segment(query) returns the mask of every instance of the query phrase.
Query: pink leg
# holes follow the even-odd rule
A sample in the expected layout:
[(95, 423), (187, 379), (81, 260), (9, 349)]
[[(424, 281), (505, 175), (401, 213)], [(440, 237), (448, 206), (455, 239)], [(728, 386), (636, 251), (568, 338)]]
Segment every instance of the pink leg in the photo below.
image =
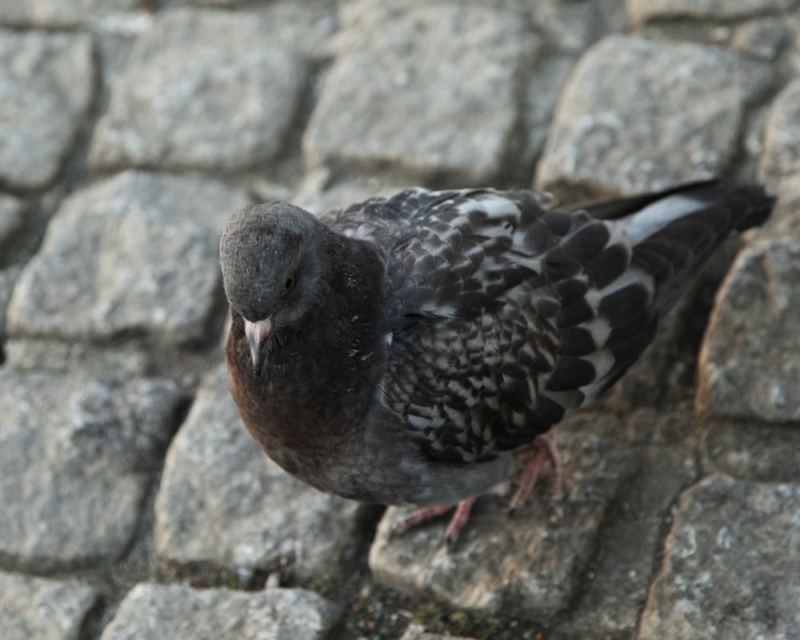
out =
[(418, 508), (413, 511), (407, 516), (403, 518), (395, 524), (391, 532), (391, 537), (402, 535), (410, 529), (441, 515), (454, 508), (455, 505), (447, 504), (441, 505), (432, 505)]
[[(552, 494), (555, 499), (562, 495), (562, 468), (555, 442), (555, 437), (552, 432), (540, 436), (531, 444), (517, 451), (518, 455), (533, 449), (533, 454), (524, 467), (520, 483), (510, 502), (509, 513), (513, 512), (529, 495), (541, 469), (545, 461), (549, 459), (553, 468)], [(391, 536), (401, 535), (416, 526), (441, 515), (454, 508), (456, 509), (444, 533), (444, 540), (449, 548), (453, 548), (469, 518), (473, 504), (478, 496), (473, 496), (460, 501), (456, 504), (434, 505), (418, 508), (399, 521), (392, 529)], [(509, 491), (509, 483), (504, 481), (489, 489), (485, 494), (504, 495)]]
[(449, 548), (453, 548), (469, 518), (472, 507), (478, 496), (474, 496), (460, 501), (455, 505), (433, 505), (419, 508), (415, 510), (396, 524), (391, 532), (392, 536), (399, 535), (420, 524), (438, 516), (454, 508), (455, 510), (444, 532), (444, 540)]
[[(424, 523), (455, 508), (455, 511), (445, 532), (445, 538), (451, 537), (451, 533), (458, 535), (468, 520), (472, 505), (478, 496), (474, 496), (461, 501), (454, 505), (450, 504), (432, 505), (418, 508), (402, 519), (394, 526), (391, 532), (392, 537), (401, 535), (417, 525)], [(506, 496), (510, 489), (510, 484), (505, 480), (488, 489), (484, 495)]]
[[(456, 508), (444, 532), (444, 540), (450, 550), (454, 547), (465, 526), (469, 520), (469, 515), (478, 496), (473, 496), (460, 501), (456, 505), (448, 504), (436, 504), (414, 510), (394, 526), (391, 533), (392, 537), (404, 534), (408, 530), (445, 513), (454, 507)], [(499, 482), (483, 495), (503, 496), (507, 494), (509, 490), (508, 482)]]
[(552, 494), (554, 499), (560, 497), (562, 493), (562, 468), (555, 442), (555, 436), (550, 432), (539, 436), (529, 447), (523, 448), (523, 452), (530, 447), (535, 451), (524, 467), (519, 485), (509, 504), (509, 513), (513, 514), (516, 509), (529, 496), (545, 460), (550, 459), (553, 469)]
[(457, 541), (460, 536), (461, 532), (468, 521), (472, 507), (477, 497), (475, 496), (458, 502), (454, 513), (445, 531), (444, 538), (449, 549), (453, 549)]

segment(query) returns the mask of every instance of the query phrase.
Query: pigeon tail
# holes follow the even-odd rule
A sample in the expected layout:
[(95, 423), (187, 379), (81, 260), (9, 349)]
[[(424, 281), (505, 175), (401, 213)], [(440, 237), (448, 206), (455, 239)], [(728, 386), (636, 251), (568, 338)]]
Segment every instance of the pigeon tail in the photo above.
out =
[[(654, 338), (659, 319), (669, 312), (722, 242), (732, 235), (762, 223), (768, 218), (775, 201), (761, 186), (714, 180), (688, 184), (659, 193), (581, 206), (596, 222), (584, 225), (565, 238), (557, 252), (558, 259), (574, 259), (579, 255), (587, 278), (579, 284), (574, 278), (559, 283), (563, 307), (559, 316), (563, 356), (547, 385), (548, 391), (561, 392), (574, 387), (578, 378), (583, 396), (582, 405), (587, 404), (618, 380)], [(596, 250), (590, 250), (590, 245), (606, 237), (592, 229), (601, 225), (613, 228), (609, 239)]]

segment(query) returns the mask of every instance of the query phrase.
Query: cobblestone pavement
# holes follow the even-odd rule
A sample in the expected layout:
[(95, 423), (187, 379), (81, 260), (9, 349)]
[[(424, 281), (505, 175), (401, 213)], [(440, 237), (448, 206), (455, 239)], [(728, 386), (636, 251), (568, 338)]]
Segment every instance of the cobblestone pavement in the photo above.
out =
[[(0, 583), (0, 638), (17, 639), (227, 638), (431, 640), (445, 635), (496, 639), (800, 639), (800, 10), (798, 0), (509, 0), (486, 1), (258, 0), (0, 0)], [(551, 190), (563, 202), (649, 189), (716, 174), (764, 182), (781, 200), (772, 222), (722, 253), (661, 332), (653, 348), (601, 405), (559, 428), (567, 495), (559, 510), (547, 500), (548, 480), (514, 519), (505, 518), (503, 498), (484, 497), (455, 552), (441, 547), (442, 522), (390, 541), (387, 532), (403, 511), (362, 506), (311, 490), (273, 466), (241, 428), (220, 365), (226, 310), (216, 256), (218, 237), (226, 216), (250, 201), (284, 198), (316, 211), (411, 185), (529, 187)]]

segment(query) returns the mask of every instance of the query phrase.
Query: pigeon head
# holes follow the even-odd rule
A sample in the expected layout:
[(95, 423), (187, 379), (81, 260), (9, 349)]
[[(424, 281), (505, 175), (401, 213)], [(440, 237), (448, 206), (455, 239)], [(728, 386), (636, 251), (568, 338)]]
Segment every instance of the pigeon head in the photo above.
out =
[(324, 235), (327, 230), (312, 214), (284, 202), (249, 206), (234, 214), (227, 223), (220, 240), (220, 259), (224, 287), (229, 304), (243, 318), (254, 367), (260, 370), (273, 336), (280, 338), (282, 330), (298, 326), (305, 316), (321, 303), (321, 260)]

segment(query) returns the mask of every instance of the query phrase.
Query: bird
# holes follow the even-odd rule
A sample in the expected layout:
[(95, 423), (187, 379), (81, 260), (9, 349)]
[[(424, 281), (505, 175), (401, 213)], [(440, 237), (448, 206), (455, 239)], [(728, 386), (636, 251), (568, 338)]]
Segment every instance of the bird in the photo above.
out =
[(544, 461), (552, 460), (556, 490), (560, 485), (560, 465), (551, 430), (565, 417), (592, 403), (624, 374), (653, 340), (659, 320), (670, 311), (723, 241), (766, 220), (776, 202), (760, 185), (715, 179), (683, 184), (656, 192), (560, 208), (547, 193), (487, 189), (435, 190), (413, 188), (315, 216), (291, 204), (278, 202), (250, 205), (230, 217), (220, 238), (220, 265), (231, 316), (225, 354), (231, 393), (246, 428), (278, 466), (316, 488), (358, 501), (388, 505), (415, 505), (419, 508), (397, 526), (399, 532), (453, 508), (455, 512), (444, 533), (448, 544), (455, 544), (477, 496), (502, 490), (520, 452), (533, 452), (511, 503), (514, 509), (525, 500)]

